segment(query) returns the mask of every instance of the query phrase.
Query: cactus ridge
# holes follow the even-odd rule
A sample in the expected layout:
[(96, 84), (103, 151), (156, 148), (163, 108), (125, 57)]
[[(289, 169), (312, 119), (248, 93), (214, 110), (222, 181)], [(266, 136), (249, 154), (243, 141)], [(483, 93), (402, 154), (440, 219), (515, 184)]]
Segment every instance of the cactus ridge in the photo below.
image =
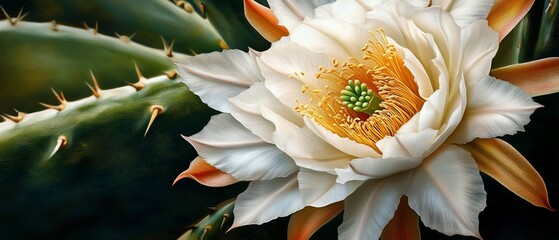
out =
[[(91, 124), (95, 124), (100, 121), (118, 121), (118, 116), (124, 114), (128, 116), (137, 116), (138, 122), (132, 124), (136, 126), (137, 131), (145, 137), (158, 116), (166, 112), (171, 112), (176, 118), (186, 113), (176, 112), (177, 106), (189, 104), (193, 112), (201, 110), (209, 112), (207, 108), (191, 93), (185, 85), (177, 81), (169, 80), (178, 77), (174, 71), (167, 75), (148, 79), (144, 78), (140, 73), (137, 82), (128, 86), (106, 90), (100, 88), (95, 77), (91, 79), (94, 87), (90, 84), (93, 94), (89, 97), (74, 101), (67, 101), (62, 93), (58, 93), (53, 90), (57, 103), (53, 104), (42, 104), (49, 109), (33, 113), (18, 112), (17, 116), (3, 114), (4, 121), (0, 123), (0, 155), (8, 153), (7, 148), (12, 148), (24, 139), (28, 142), (32, 142), (36, 139), (46, 137), (51, 144), (45, 143), (43, 149), (42, 160), (47, 160), (65, 147), (69, 146), (74, 142), (85, 141), (81, 139), (73, 139), (73, 131)], [(1, 156), (4, 161), (19, 157), (7, 155), (9, 156)], [(25, 151), (20, 149), (21, 159), (26, 157)]]

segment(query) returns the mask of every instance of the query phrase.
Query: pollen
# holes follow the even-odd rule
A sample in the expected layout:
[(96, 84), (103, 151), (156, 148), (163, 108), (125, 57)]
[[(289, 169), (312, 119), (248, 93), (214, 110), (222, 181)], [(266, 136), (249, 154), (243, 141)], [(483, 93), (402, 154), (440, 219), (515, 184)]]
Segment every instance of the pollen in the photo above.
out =
[[(363, 55), (361, 59), (351, 57), (344, 63), (333, 58), (331, 68), (320, 67), (315, 76), (324, 86), (316, 88), (306, 85), (302, 85), (302, 92), (312, 99), (307, 103), (297, 102), (295, 110), (302, 115), (310, 118), (330, 131), (342, 137), (351, 139), (357, 142), (371, 147), (380, 153), (376, 143), (386, 136), (394, 136), (399, 128), (413, 117), (421, 108), (425, 100), (418, 94), (418, 87), (412, 74), (405, 66), (394, 45), (389, 42), (383, 30), (379, 29), (371, 33), (371, 38), (362, 49)], [(308, 82), (304, 73), (299, 73), (290, 77), (299, 78), (301, 82)]]

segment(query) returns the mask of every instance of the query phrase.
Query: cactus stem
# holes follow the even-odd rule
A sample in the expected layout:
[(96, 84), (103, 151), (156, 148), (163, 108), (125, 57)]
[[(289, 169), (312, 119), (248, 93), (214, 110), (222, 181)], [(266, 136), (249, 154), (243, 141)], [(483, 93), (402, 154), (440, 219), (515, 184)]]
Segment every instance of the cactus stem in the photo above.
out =
[(90, 69), (90, 74), (93, 82), (93, 86), (86, 82), (86, 84), (91, 90), (93, 92), (93, 96), (96, 96), (94, 97), (99, 98), (101, 95), (101, 91), (102, 91), (100, 87), (96, 78), (91, 70)]
[(151, 115), (150, 120), (146, 129), (145, 134), (144, 132), (144, 137), (146, 136), (149, 130), (156, 118), (158, 116), (162, 113), (164, 109), (162, 106), (158, 105), (152, 105), (150, 108)]
[(58, 30), (58, 26), (55, 20), (54, 20), (50, 23), (52, 23), (51, 29), (52, 31), (57, 32)]
[(60, 135), (57, 140), (57, 143), (50, 155), (49, 155), (47, 159), (49, 159), (53, 156), (62, 148), (66, 146), (68, 142), (68, 138), (66, 136), (62, 135)]
[(57, 99), (60, 103), (60, 105), (51, 105), (43, 103), (38, 103), (50, 109), (52, 109), (56, 110), (60, 112), (60, 111), (64, 110), (68, 103), (64, 96), (63, 92), (60, 92), (60, 96), (54, 89), (51, 88), (52, 91)]
[(168, 44), (166, 40), (161, 35), (161, 39), (163, 43), (164, 51), (167, 56), (168, 57), (172, 58), (173, 57), (173, 53), (174, 39), (171, 42), (171, 44)]
[(15, 123), (18, 123), (23, 120), (26, 114), (26, 113), (15, 110), (17, 112), (17, 116), (12, 116), (7, 114), (3, 114), (2, 116), (5, 120), (9, 120)]
[(133, 33), (133, 34), (129, 36), (123, 35), (121, 35), (117, 33), (114, 34), (120, 39), (118, 40), (120, 40), (124, 43), (128, 43), (132, 42), (132, 38), (134, 37), (136, 33)]
[(176, 70), (173, 70), (173, 71), (166, 73), (164, 71), (164, 73), (167, 77), (168, 78), (171, 80), (173, 80), (177, 78), (178, 74)]
[(23, 11), (23, 8), (21, 8), (19, 13), (18, 13), (17, 17), (13, 18), (6, 12), (4, 8), (0, 6), (0, 8), (7, 19), (12, 26), (18, 25), (17, 24), (17, 23), (27, 16), (28, 13), (26, 13), (22, 15)]

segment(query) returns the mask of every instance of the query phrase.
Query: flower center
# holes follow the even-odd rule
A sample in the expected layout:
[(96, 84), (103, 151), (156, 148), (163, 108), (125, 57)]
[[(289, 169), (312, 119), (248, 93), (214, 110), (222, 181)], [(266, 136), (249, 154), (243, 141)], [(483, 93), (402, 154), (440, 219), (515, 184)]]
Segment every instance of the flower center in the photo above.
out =
[[(302, 91), (312, 99), (306, 105), (298, 101), (295, 110), (304, 116), (309, 117), (330, 131), (338, 135), (372, 147), (380, 152), (375, 143), (386, 136), (394, 136), (397, 130), (419, 111), (425, 101), (418, 93), (418, 87), (411, 72), (405, 66), (394, 45), (389, 43), (382, 28), (375, 32), (371, 32), (372, 39), (368, 41), (362, 49), (364, 55), (360, 61), (350, 56), (347, 62), (341, 63), (334, 59), (332, 68), (328, 69), (321, 67), (316, 75), (317, 79), (326, 83), (322, 88), (313, 88), (303, 84)], [(293, 76), (297, 78), (305, 78), (304, 73)]]

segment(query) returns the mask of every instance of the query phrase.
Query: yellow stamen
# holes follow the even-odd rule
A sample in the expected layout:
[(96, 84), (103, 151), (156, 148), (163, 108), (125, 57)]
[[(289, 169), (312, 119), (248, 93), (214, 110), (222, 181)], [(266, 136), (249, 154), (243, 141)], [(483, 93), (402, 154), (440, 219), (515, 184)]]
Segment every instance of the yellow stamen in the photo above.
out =
[[(425, 101), (418, 93), (418, 87), (411, 72), (404, 66), (404, 62), (397, 53), (394, 45), (389, 43), (383, 30), (379, 29), (375, 32), (371, 32), (372, 39), (367, 42), (362, 50), (364, 55), (361, 61), (351, 57), (345, 62), (341, 63), (337, 60), (332, 60), (332, 68), (328, 69), (320, 66), (316, 78), (325, 82), (324, 88), (316, 89), (304, 84), (301, 91), (310, 97), (309, 103), (303, 103), (297, 101), (296, 111), (305, 116), (309, 117), (327, 129), (341, 137), (348, 138), (371, 147), (380, 152), (375, 143), (386, 136), (394, 136), (397, 130), (419, 111)], [(339, 94), (346, 86), (349, 80), (356, 80), (367, 85), (380, 99), (379, 109), (369, 116), (365, 114), (357, 112), (343, 104)], [(303, 73), (298, 73), (291, 77), (298, 79), (302, 82), (309, 82)]]

